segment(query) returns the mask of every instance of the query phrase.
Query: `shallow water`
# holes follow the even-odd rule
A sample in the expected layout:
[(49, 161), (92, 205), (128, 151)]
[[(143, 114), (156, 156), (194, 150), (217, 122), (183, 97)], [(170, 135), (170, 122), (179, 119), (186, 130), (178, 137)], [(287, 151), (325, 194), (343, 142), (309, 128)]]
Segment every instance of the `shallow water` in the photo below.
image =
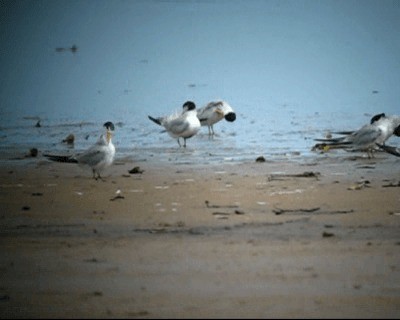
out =
[[(80, 152), (93, 144), (102, 132), (102, 124), (109, 120), (116, 124), (114, 142), (117, 149), (117, 160), (127, 158), (137, 161), (154, 161), (164, 163), (233, 163), (251, 160), (261, 155), (271, 161), (285, 159), (301, 161), (321, 155), (311, 151), (315, 138), (323, 138), (328, 130), (354, 130), (369, 122), (372, 115), (379, 113), (398, 114), (398, 98), (400, 38), (392, 31), (399, 29), (400, 8), (397, 3), (376, 1), (241, 1), (98, 1), (69, 2), (62, 5), (57, 1), (42, 5), (40, 0), (16, 5), (9, 3), (0, 20), (4, 47), (0, 55), (2, 65), (0, 119), (0, 160), (19, 158), (35, 147), (41, 152), (64, 153)], [(184, 101), (193, 100), (199, 108), (214, 99), (225, 99), (238, 114), (235, 123), (223, 121), (215, 125), (216, 137), (210, 141), (206, 126), (196, 136), (188, 140), (186, 149), (180, 149), (175, 141), (149, 120), (147, 116), (164, 116), (180, 109)], [(61, 142), (72, 132), (76, 137), (75, 146), (71, 147)], [(399, 145), (399, 139), (391, 138), (388, 144)], [(41, 128), (34, 127), (40, 118)]]
[[(243, 110), (234, 107), (237, 114), (237, 120), (231, 123), (223, 120), (214, 125), (216, 135), (210, 139), (207, 127), (203, 127), (197, 135), (187, 140), (187, 148), (180, 148), (176, 140), (172, 138), (159, 126), (150, 121), (144, 112), (128, 114), (124, 120), (112, 120), (116, 126), (114, 141), (117, 151), (116, 160), (130, 160), (134, 162), (149, 161), (178, 164), (215, 164), (253, 161), (261, 155), (268, 161), (288, 160), (298, 162), (306, 161), (321, 157), (320, 153), (311, 150), (315, 143), (314, 138), (323, 138), (330, 130), (353, 130), (369, 122), (372, 114), (357, 115), (343, 112), (330, 113), (308, 112), (283, 107), (267, 112), (250, 112), (250, 108)], [(59, 119), (53, 117), (28, 116), (24, 115), (0, 127), (0, 160), (18, 159), (28, 153), (31, 148), (37, 148), (42, 153), (66, 154), (79, 153), (92, 145), (103, 131), (102, 124), (109, 119), (78, 120), (74, 119)], [(75, 135), (75, 143), (71, 145), (61, 142), (71, 133)], [(337, 150), (331, 152), (341, 156), (349, 156), (345, 151)], [(393, 136), (387, 144), (398, 145), (398, 140)], [(167, 109), (164, 114), (151, 113), (154, 117), (168, 114)], [(40, 118), (40, 127), (35, 127)]]

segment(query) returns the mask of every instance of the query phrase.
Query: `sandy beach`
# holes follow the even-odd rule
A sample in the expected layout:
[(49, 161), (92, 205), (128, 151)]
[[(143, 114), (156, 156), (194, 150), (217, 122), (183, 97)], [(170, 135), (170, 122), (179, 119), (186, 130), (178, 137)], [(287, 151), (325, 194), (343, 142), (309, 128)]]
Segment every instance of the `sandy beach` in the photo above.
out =
[[(22, 165), (17, 161), (5, 163), (0, 169), (1, 247), (0, 318), (333, 318), (398, 318), (400, 314), (400, 159), (379, 153), (375, 159), (356, 158), (347, 156), (337, 159), (321, 156), (319, 160), (306, 163), (268, 161), (214, 165), (184, 165), (118, 161), (104, 173), (104, 181), (92, 179), (90, 171), (71, 164), (54, 163), (37, 158)], [(128, 173), (135, 167), (139, 167), (139, 173)]]

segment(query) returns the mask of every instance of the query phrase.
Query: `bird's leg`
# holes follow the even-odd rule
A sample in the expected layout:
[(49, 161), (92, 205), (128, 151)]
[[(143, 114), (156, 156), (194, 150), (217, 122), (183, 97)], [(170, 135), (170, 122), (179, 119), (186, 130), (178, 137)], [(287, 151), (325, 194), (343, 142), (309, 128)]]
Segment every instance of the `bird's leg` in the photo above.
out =
[(98, 171), (97, 174), (96, 181), (99, 180), (103, 181), (104, 183), (106, 181), (100, 174)]
[(186, 138), (184, 138), (184, 148), (186, 148)]
[(181, 146), (181, 144), (179, 138), (177, 138), (177, 141), (179, 145), (180, 148)]
[(93, 173), (93, 179), (95, 179), (97, 181), (99, 179), (103, 181), (105, 181), (101, 176), (99, 172), (98, 172), (94, 169), (92, 169)]

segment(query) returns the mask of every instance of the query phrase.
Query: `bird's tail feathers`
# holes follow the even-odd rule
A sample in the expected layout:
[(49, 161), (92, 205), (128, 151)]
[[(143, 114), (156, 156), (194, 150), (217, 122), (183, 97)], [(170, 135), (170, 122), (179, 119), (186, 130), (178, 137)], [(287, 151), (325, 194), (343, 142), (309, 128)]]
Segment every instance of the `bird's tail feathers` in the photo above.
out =
[(150, 116), (147, 117), (154, 122), (159, 125), (161, 125), (161, 123), (160, 119), (157, 119)]
[(333, 134), (348, 135), (352, 135), (350, 134), (354, 133), (354, 131), (340, 131), (336, 132), (332, 132)]
[(58, 162), (73, 163), (77, 163), (78, 161), (70, 156), (64, 156), (56, 155), (44, 154), (43, 156), (52, 161)]
[(314, 139), (314, 141), (317, 141), (322, 142), (328, 144), (336, 144), (334, 145), (341, 144), (351, 144), (351, 142), (347, 141), (348, 142), (344, 141), (343, 142), (343, 138), (332, 138), (328, 139)]

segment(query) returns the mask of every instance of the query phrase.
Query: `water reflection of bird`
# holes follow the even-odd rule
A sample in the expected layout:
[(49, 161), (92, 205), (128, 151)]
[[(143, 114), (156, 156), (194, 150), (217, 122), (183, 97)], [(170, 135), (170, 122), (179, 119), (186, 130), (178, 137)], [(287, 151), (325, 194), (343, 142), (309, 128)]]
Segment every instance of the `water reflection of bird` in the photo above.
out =
[(79, 165), (88, 166), (92, 169), (93, 174), (93, 178), (97, 179), (101, 177), (100, 173), (106, 168), (110, 166), (113, 163), (115, 155), (115, 147), (112, 141), (112, 134), (115, 128), (113, 122), (107, 122), (103, 125), (106, 129), (106, 134), (100, 136), (96, 143), (84, 152), (80, 154), (69, 156), (52, 155), (48, 154), (43, 155), (50, 160), (60, 162), (74, 163), (78, 163)]
[(183, 147), (186, 147), (186, 140), (192, 137), (197, 134), (200, 129), (201, 125), (199, 120), (197, 117), (196, 106), (192, 101), (188, 101), (183, 104), (183, 113), (176, 113), (168, 116), (155, 118), (148, 116), (148, 118), (157, 124), (164, 127), (168, 134), (173, 138), (177, 139), (179, 146), (181, 146), (180, 137), (184, 139)]
[(71, 51), (73, 54), (77, 52), (78, 51), (78, 47), (75, 45), (73, 45), (69, 48), (61, 47), (57, 47), (55, 50), (60, 53), (66, 51)]
[(327, 139), (314, 139), (317, 141), (324, 142), (315, 145), (313, 149), (318, 149), (341, 148), (351, 151), (366, 151), (369, 158), (373, 157), (373, 153), (377, 148), (377, 144), (382, 145), (393, 135), (400, 136), (400, 116), (393, 115), (388, 117), (384, 114), (380, 114), (375, 116), (371, 119), (370, 124), (366, 124), (358, 130), (351, 132), (347, 132), (345, 136), (343, 137)]
[(223, 101), (212, 101), (203, 107), (198, 109), (197, 113), (197, 117), (198, 117), (202, 126), (208, 126), (208, 130), (210, 136), (215, 134), (213, 127), (214, 124), (225, 118), (226, 121), (232, 122), (236, 120), (236, 114), (232, 108), (227, 102)]

